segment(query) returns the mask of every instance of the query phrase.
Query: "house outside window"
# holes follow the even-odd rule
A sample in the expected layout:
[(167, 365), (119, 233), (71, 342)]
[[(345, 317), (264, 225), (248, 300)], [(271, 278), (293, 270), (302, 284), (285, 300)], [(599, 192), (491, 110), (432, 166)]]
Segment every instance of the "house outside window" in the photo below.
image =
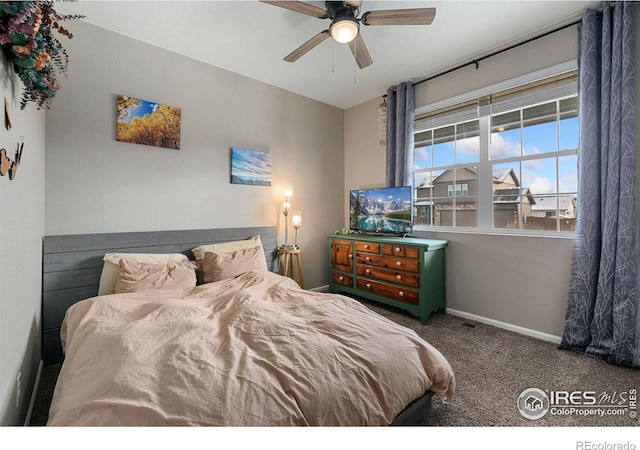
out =
[(578, 120), (577, 69), (510, 89), (501, 91), (441, 110), (416, 116), (414, 147), (415, 229), (449, 228), (487, 231), (539, 233), (574, 233), (577, 199)]

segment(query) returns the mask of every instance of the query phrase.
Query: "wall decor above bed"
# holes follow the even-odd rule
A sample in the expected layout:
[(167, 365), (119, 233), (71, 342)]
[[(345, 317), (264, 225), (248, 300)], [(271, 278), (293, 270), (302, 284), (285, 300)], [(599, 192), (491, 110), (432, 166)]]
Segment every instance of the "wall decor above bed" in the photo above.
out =
[(181, 112), (180, 108), (118, 94), (117, 99), (117, 117), (116, 138), (119, 141), (180, 150)]
[(8, 99), (5, 96), (4, 101), (4, 125), (6, 129), (6, 130), (10, 130), (12, 128), (12, 124), (10, 114), (10, 108)]
[(69, 56), (52, 30), (70, 39), (74, 36), (60, 24), (64, 21), (85, 18), (81, 15), (70, 15), (60, 14), (55, 11), (53, 1), (2, 1), (0, 5), (0, 48), (2, 55), (22, 82), (24, 86), (20, 103), (21, 110), (25, 108), (28, 102), (34, 102), (38, 109), (48, 109), (59, 88), (59, 75), (66, 75)]
[(4, 176), (8, 174), (10, 180), (14, 180), (20, 162), (24, 145), (21, 138), (17, 145), (17, 147), (14, 159), (12, 160), (8, 157), (7, 152), (5, 148), (0, 148), (0, 176)]
[[(9, 157), (5, 148), (0, 148), (0, 176), (4, 176), (8, 174), (10, 180), (14, 180), (20, 162), (24, 146), (23, 137), (21, 136), (17, 144), (15, 155), (13, 160)], [(4, 125), (6, 130), (9, 131), (12, 127), (12, 123), (10, 115), (10, 111), (9, 102), (5, 96), (4, 101)]]
[(271, 154), (266, 152), (254, 151), (235, 147), (231, 147), (231, 184), (243, 184), (265, 186), (271, 186)]
[[(23, 137), (21, 136), (17, 144), (15, 155), (13, 160), (9, 157), (5, 148), (0, 148), (0, 176), (4, 176), (8, 174), (10, 180), (14, 180), (20, 162), (24, 146)], [(9, 131), (12, 127), (12, 123), (10, 113), (9, 101), (4, 97), (4, 125), (6, 130)]]

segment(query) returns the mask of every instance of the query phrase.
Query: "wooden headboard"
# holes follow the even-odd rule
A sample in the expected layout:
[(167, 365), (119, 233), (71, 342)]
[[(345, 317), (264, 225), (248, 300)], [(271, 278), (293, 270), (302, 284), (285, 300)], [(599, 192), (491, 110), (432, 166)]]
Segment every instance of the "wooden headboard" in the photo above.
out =
[(60, 339), (60, 329), (66, 310), (75, 302), (97, 295), (104, 255), (110, 252), (145, 253), (182, 253), (192, 260), (194, 259), (191, 249), (203, 244), (225, 242), (246, 239), (259, 234), (264, 248), (269, 270), (276, 270), (277, 227), (253, 227), (251, 228), (235, 228), (170, 231), (138, 232), (45, 236), (43, 242), (42, 317), (42, 358), (45, 364), (49, 364), (62, 361), (63, 357)]

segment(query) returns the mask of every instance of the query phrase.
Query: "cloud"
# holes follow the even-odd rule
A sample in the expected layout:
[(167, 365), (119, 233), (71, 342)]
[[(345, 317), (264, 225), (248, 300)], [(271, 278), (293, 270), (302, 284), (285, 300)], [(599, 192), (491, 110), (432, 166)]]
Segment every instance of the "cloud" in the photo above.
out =
[(560, 173), (559, 178), (559, 188), (560, 192), (566, 193), (570, 193), (577, 192), (577, 170), (572, 172), (568, 171)]
[(505, 139), (503, 135), (499, 133), (493, 133), (491, 136), (490, 151), (491, 159), (500, 159), (508, 157), (516, 156), (520, 156), (520, 152), (521, 146), (519, 142), (515, 142), (509, 139)]
[(533, 155), (542, 153), (542, 152), (537, 146), (533, 145), (526, 145), (523, 151), (524, 156), (525, 155)]
[(459, 155), (457, 156), (459, 161), (463, 155), (470, 157), (474, 160), (478, 160), (479, 158), (480, 137), (478, 136), (462, 139), (461, 139), (456, 142), (456, 151)]
[(555, 193), (555, 188), (554, 183), (548, 178), (539, 175), (532, 172), (523, 170), (523, 187), (528, 187), (533, 194), (538, 194)]
[[(414, 159), (415, 162), (420, 161), (424, 161), (425, 164), (421, 167), (429, 167), (431, 164), (431, 154), (427, 147), (420, 147), (416, 149), (415, 148)], [(418, 167), (417, 163), (415, 167)]]

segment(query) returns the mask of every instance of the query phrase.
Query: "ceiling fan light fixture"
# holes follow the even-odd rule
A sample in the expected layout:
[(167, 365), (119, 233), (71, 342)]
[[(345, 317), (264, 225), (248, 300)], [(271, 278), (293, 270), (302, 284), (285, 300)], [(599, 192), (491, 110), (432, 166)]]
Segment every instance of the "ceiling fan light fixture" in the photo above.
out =
[(340, 43), (349, 43), (356, 37), (359, 31), (359, 23), (354, 17), (344, 16), (336, 19), (330, 26), (330, 33), (334, 40)]

